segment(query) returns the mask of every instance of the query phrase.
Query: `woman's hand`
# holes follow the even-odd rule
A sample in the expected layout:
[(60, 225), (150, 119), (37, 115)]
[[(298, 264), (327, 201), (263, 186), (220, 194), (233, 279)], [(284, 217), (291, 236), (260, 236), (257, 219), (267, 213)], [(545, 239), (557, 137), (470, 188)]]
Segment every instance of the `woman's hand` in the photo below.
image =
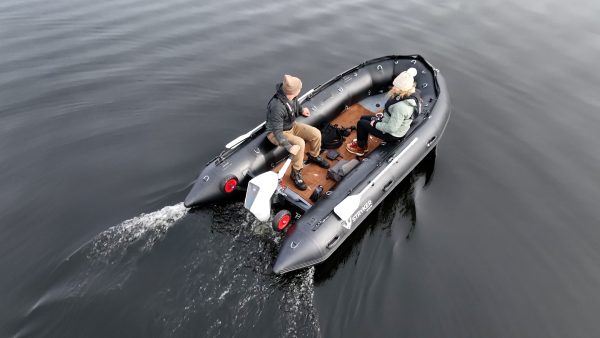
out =
[(378, 121), (375, 120), (371, 120), (370, 125), (374, 127), (375, 127), (375, 123)]
[(302, 111), (302, 115), (306, 117), (309, 117), (310, 116), (310, 112), (308, 108), (304, 107)]

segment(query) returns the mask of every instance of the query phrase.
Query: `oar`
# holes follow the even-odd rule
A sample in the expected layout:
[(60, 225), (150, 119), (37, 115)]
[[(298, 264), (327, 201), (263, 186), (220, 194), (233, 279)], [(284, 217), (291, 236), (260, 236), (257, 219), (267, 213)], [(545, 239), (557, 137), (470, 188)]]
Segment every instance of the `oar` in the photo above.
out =
[(224, 146), (228, 149), (229, 149), (233, 148), (238, 145), (243, 141), (261, 128), (267, 122), (264, 122), (259, 125), (250, 131), (244, 134), (239, 136)]
[(244, 203), (244, 207), (250, 211), (259, 221), (266, 222), (270, 218), (271, 206), (271, 199), (276, 190), (278, 185), (288, 168), (291, 162), (291, 157), (288, 157), (282, 168), (276, 173), (272, 171), (268, 171), (255, 177), (249, 181)]
[(360, 206), (362, 195), (371, 187), (390, 169), (393, 164), (398, 163), (399, 159), (418, 141), (418, 138), (414, 138), (411, 142), (402, 152), (391, 160), (389, 165), (385, 168), (370, 182), (363, 189), (360, 193), (353, 195), (347, 197), (334, 208), (334, 212), (343, 220), (347, 221)]
[[(259, 125), (250, 131), (244, 134), (239, 136), (235, 139), (231, 141), (227, 144), (224, 146), (228, 149), (230, 149), (234, 148), (261, 128), (267, 122), (264, 122)], [(314, 90), (315, 89), (311, 89), (303, 95), (298, 99), (298, 102), (302, 104), (307, 96), (311, 94)]]
[[(357, 209), (359, 208), (362, 196), (368, 189), (366, 188), (358, 194), (352, 195), (347, 197), (340, 203), (334, 208), (334, 212), (343, 220), (348, 220)], [(372, 181), (369, 186), (373, 184)]]
[[(267, 123), (265, 122), (264, 122), (259, 125), (250, 131), (244, 134), (239, 136), (225, 145), (226, 149), (230, 149), (234, 148), (261, 128)], [(299, 98), (298, 97), (298, 102), (302, 104), (307, 96), (309, 96), (314, 90), (315, 89), (311, 89)]]

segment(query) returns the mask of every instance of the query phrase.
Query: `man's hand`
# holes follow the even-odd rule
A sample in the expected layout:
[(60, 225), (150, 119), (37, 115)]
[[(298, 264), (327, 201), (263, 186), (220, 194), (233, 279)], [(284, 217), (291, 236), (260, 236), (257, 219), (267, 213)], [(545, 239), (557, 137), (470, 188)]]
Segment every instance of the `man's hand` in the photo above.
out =
[(376, 120), (371, 120), (370, 125), (374, 127), (376, 122)]
[(308, 117), (310, 116), (310, 113), (309, 109), (305, 107), (304, 109), (303, 107), (302, 114), (303, 116)]
[(300, 148), (299, 145), (294, 145), (290, 148), (289, 153), (290, 153), (295, 156), (298, 152)]

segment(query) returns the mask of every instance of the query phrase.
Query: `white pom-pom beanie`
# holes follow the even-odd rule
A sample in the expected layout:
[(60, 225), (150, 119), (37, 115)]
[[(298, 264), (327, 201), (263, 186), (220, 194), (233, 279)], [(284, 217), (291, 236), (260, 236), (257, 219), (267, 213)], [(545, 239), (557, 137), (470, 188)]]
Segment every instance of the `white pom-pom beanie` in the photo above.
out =
[(411, 67), (407, 70), (399, 74), (393, 81), (393, 86), (394, 86), (403, 91), (407, 91), (411, 89), (413, 86), (414, 82), (414, 78), (417, 74), (417, 70), (416, 69)]

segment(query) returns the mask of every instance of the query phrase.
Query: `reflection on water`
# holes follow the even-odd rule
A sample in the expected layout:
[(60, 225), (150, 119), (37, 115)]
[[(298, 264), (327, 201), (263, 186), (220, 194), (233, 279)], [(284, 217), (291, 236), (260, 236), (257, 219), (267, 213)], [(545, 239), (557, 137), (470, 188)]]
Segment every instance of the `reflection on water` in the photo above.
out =
[[(371, 235), (375, 232), (382, 232), (387, 236), (391, 235), (392, 228), (401, 228), (407, 241), (417, 226), (417, 212), (415, 204), (415, 191), (426, 188), (432, 181), (434, 172), (437, 152), (435, 148), (409, 173), (371, 213), (342, 245), (324, 262), (318, 265), (315, 272), (315, 286), (335, 275), (336, 270), (345, 264), (354, 256), (359, 255), (360, 246), (365, 236)], [(398, 215), (402, 216), (402, 221), (398, 222)]]

